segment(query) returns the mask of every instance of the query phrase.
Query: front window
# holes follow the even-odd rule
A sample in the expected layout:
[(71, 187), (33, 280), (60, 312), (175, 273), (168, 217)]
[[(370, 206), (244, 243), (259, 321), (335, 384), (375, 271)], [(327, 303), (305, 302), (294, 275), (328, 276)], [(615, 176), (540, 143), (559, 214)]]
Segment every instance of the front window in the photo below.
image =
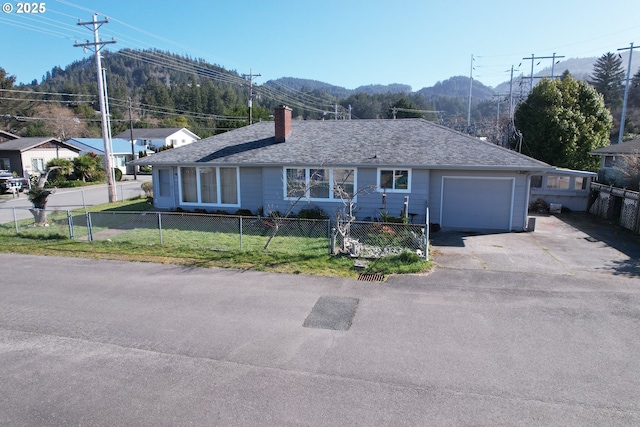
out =
[(0, 170), (5, 170), (9, 171), (11, 170), (10, 166), (10, 162), (9, 158), (0, 158)]
[(180, 174), (181, 202), (188, 203), (208, 205), (232, 205), (237, 206), (239, 200), (238, 169), (234, 167), (180, 167)]
[(326, 168), (286, 168), (284, 172), (285, 178), (285, 183), (286, 199), (292, 199), (305, 198), (319, 200), (340, 200), (344, 198), (354, 198), (356, 182), (354, 169)]
[(547, 188), (552, 189), (561, 189), (565, 190), (569, 189), (570, 183), (570, 177), (566, 176), (547, 176)]
[(605, 156), (604, 163), (604, 167), (613, 167), (615, 163), (615, 157), (613, 156)]
[(587, 185), (589, 181), (589, 178), (585, 177), (575, 177), (574, 186), (574, 190), (583, 190), (587, 189)]
[(39, 158), (33, 158), (31, 164), (32, 162), (32, 169), (34, 173), (43, 173), (45, 169), (44, 160), (45, 159)]
[(538, 175), (533, 175), (535, 176), (531, 176), (531, 187), (534, 188), (541, 188), (542, 186), (542, 176)]
[(194, 167), (185, 167), (181, 168), (181, 172), (180, 176), (181, 180), (182, 202), (189, 203), (198, 203), (198, 194), (196, 168)]
[(378, 188), (384, 191), (410, 192), (410, 170), (404, 169), (380, 169), (378, 175)]
[(158, 184), (159, 192), (159, 197), (166, 197), (170, 196), (171, 192), (171, 171), (168, 169), (158, 169), (159, 185)]

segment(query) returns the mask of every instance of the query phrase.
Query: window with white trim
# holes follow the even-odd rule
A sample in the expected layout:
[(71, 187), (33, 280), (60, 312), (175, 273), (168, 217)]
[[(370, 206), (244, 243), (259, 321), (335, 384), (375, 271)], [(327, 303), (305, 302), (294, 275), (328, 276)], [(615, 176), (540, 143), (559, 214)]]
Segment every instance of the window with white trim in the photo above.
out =
[(239, 201), (238, 168), (234, 167), (180, 167), (180, 199), (182, 203), (206, 205), (219, 205), (238, 206)]
[(44, 160), (43, 158), (33, 158), (32, 157), (31, 162), (32, 169), (34, 173), (42, 173), (45, 171), (45, 167)]
[(356, 185), (356, 173), (355, 169), (336, 168), (284, 168), (285, 194), (285, 199), (297, 199), (301, 197), (313, 200), (340, 200), (354, 197)]
[(378, 169), (378, 180), (377, 184), (379, 191), (390, 192), (410, 192), (411, 169)]

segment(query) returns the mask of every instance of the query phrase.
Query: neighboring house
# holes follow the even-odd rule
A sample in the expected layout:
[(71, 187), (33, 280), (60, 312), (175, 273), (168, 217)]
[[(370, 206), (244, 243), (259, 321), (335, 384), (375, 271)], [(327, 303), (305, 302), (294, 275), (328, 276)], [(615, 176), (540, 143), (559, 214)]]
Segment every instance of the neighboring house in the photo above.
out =
[(590, 188), (591, 182), (596, 178), (597, 174), (593, 172), (572, 170), (566, 169), (559, 168), (546, 174), (535, 175), (531, 176), (531, 183), (530, 194), (531, 202), (541, 199), (545, 201), (547, 205), (555, 204), (561, 207), (565, 207), (573, 211), (584, 212), (589, 208)]
[(358, 219), (379, 219), (382, 212), (398, 217), (408, 197), (408, 211), (414, 223), (425, 222), (428, 206), (431, 223), (439, 223), (443, 228), (509, 230), (526, 230), (531, 175), (556, 170), (552, 166), (518, 153), (421, 119), (326, 121), (291, 121), (291, 109), (284, 107), (275, 110), (275, 122), (261, 122), (202, 140), (193, 146), (164, 151), (135, 161), (136, 165), (153, 165), (154, 203), (157, 208), (223, 210), (231, 213), (241, 208), (254, 212), (286, 211), (301, 196), (305, 197), (295, 207), (295, 211), (313, 204), (331, 215), (345, 206), (337, 191), (341, 189), (355, 196), (355, 214)]
[[(136, 147), (136, 152), (145, 150), (149, 148), (157, 151), (159, 148), (172, 146), (175, 148), (190, 144), (201, 139), (186, 128), (137, 128), (133, 130), (133, 137)], [(131, 131), (125, 131), (113, 137), (131, 141)]]
[[(20, 137), (19, 136), (12, 134), (6, 131), (0, 130), (0, 143), (3, 142), (10, 140), (18, 139)], [(2, 169), (1, 166), (0, 169)]]
[(43, 172), (46, 168), (46, 164), (51, 160), (57, 158), (62, 158), (70, 160), (78, 156), (80, 149), (71, 144), (52, 137), (26, 137), (0, 142), (0, 164), (7, 166), (0, 168), (8, 170), (20, 176), (26, 176)]
[[(112, 138), (110, 150), (113, 158), (112, 166), (121, 170), (123, 174), (133, 174), (133, 166), (129, 166), (128, 163), (135, 158), (137, 158), (139, 152), (142, 151), (146, 152), (146, 149), (134, 146), (134, 154), (132, 154), (132, 144), (128, 139)], [(94, 153), (102, 158), (104, 155), (104, 141), (100, 138), (71, 138), (68, 142), (81, 149), (80, 154)]]
[(606, 147), (602, 147), (592, 151), (589, 154), (601, 157), (600, 170), (598, 174), (598, 182), (605, 184), (615, 184), (619, 177), (619, 173), (618, 169), (625, 167), (623, 159), (627, 156), (631, 156), (640, 157), (640, 138), (616, 144), (612, 144)]

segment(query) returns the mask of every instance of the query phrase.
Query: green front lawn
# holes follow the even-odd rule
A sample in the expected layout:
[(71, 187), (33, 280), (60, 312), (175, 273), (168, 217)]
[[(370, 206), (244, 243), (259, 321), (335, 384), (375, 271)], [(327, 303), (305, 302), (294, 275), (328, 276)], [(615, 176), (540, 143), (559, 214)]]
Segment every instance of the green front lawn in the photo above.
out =
[[(242, 249), (240, 249), (240, 235), (234, 231), (227, 232), (209, 231), (205, 228), (194, 227), (187, 221), (179, 225), (163, 224), (162, 241), (160, 245), (159, 232), (155, 225), (155, 215), (151, 212), (147, 215), (108, 215), (109, 212), (137, 212), (152, 208), (146, 201), (138, 199), (88, 208), (93, 212), (103, 212), (99, 216), (100, 224), (94, 223), (93, 233), (111, 233), (90, 243), (87, 239), (86, 217), (83, 210), (73, 212), (74, 240), (70, 240), (66, 212), (52, 212), (48, 214), (49, 227), (36, 227), (31, 220), (19, 221), (19, 234), (16, 235), (14, 223), (0, 224), (1, 252), (54, 256), (61, 256), (163, 263), (208, 268), (217, 267), (285, 273), (318, 275), (340, 277), (357, 277), (357, 272), (350, 257), (328, 255), (327, 238), (310, 237), (276, 236), (266, 251), (264, 247), (268, 236), (258, 233), (247, 233), (242, 235)], [(369, 262), (365, 272), (386, 274), (418, 273), (427, 271), (432, 264), (412, 254), (407, 253)]]

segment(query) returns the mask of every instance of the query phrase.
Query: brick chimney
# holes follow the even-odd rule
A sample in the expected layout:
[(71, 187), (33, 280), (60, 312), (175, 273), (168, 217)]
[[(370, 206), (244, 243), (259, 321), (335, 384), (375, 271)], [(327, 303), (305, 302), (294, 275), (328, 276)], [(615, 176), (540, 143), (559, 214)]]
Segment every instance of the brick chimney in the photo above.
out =
[(287, 137), (291, 134), (291, 119), (292, 109), (286, 106), (282, 105), (283, 106), (276, 107), (274, 112), (275, 128), (275, 142), (285, 142)]

